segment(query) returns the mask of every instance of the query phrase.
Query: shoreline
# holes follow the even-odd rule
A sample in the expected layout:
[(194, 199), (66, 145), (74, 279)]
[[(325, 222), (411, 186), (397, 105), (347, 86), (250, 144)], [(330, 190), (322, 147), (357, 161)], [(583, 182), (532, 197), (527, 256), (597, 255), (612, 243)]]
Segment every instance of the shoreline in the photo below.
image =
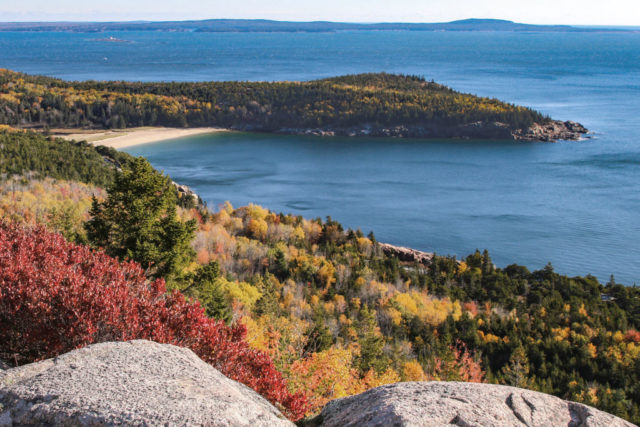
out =
[[(499, 128), (495, 134), (496, 129), (476, 129), (476, 135), (455, 134), (455, 133), (442, 135), (423, 128), (409, 128), (402, 126), (390, 128), (376, 129), (369, 125), (361, 127), (343, 128), (284, 128), (268, 131), (250, 126), (228, 128), (210, 127), (178, 128), (173, 127), (149, 126), (120, 129), (97, 129), (55, 128), (50, 130), (50, 135), (67, 140), (85, 141), (95, 146), (101, 145), (116, 149), (120, 149), (145, 144), (197, 135), (210, 134), (221, 132), (251, 132), (271, 134), (312, 136), (321, 137), (344, 137), (355, 138), (359, 137), (392, 138), (466, 140), (506, 140), (516, 142), (537, 142), (582, 141), (590, 139), (589, 131), (578, 123), (570, 122), (553, 121), (545, 126), (535, 124), (525, 132), (505, 132), (506, 128), (501, 123), (494, 123), (492, 127)], [(488, 131), (488, 135), (483, 135), (483, 131)]]
[(569, 121), (550, 120), (544, 123), (534, 123), (527, 129), (514, 129), (502, 122), (478, 122), (449, 126), (444, 126), (436, 124), (424, 124), (385, 126), (368, 123), (348, 127), (332, 126), (327, 126), (319, 128), (295, 128), (287, 127), (268, 130), (249, 124), (235, 126), (231, 129), (246, 132), (255, 132), (290, 135), (300, 135), (324, 137), (370, 137), (463, 140), (507, 140), (517, 142), (543, 142), (576, 141), (580, 140), (590, 131), (578, 122)]
[(160, 127), (137, 127), (135, 128), (120, 129), (98, 130), (60, 129), (51, 129), (51, 135), (57, 137), (67, 140), (86, 141), (93, 145), (102, 145), (116, 149), (120, 149), (139, 145), (190, 136), (230, 131), (229, 129), (209, 127), (201, 128), (182, 128)]

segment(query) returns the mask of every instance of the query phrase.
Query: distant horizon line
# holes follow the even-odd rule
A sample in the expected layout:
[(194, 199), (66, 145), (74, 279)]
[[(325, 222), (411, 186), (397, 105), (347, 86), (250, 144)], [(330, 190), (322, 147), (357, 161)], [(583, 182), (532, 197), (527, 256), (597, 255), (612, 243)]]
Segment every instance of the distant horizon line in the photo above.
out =
[(640, 29), (640, 24), (636, 25), (606, 24), (565, 24), (561, 23), (539, 24), (534, 24), (499, 18), (468, 18), (449, 21), (351, 21), (313, 20), (300, 20), (257, 18), (207, 18), (203, 19), (142, 19), (120, 20), (41, 20), (0, 20), (0, 24), (128, 24), (199, 23), (216, 21), (257, 22), (282, 23), (303, 24), (336, 24), (359, 25), (436, 25), (465, 23), (469, 24), (478, 23), (510, 24), (543, 27), (558, 27), (591, 28), (635, 28)]

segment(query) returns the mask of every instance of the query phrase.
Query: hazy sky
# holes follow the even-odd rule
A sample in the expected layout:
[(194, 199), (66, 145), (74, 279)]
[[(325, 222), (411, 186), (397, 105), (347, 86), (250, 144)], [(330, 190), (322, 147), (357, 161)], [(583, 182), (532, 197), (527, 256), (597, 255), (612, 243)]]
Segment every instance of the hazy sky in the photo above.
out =
[(0, 21), (116, 20), (174, 20), (220, 18), (258, 18), (301, 21), (312, 20), (325, 20), (355, 22), (440, 22), (473, 17), (480, 18), (499, 18), (528, 23), (545, 24), (630, 25), (640, 26), (640, 0), (413, 0), (97, 0), (0, 0)]

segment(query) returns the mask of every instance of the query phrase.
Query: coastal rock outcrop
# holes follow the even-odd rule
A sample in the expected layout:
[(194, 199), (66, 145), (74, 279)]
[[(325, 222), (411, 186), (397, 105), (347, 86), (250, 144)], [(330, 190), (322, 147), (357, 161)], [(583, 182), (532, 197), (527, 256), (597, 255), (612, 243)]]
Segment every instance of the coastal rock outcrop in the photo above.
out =
[(417, 262), (426, 266), (430, 265), (434, 255), (433, 253), (424, 252), (409, 248), (405, 247), (397, 246), (385, 243), (378, 243), (379, 246), (386, 255), (396, 256), (399, 261), (406, 262)]
[(185, 206), (185, 202), (187, 203), (191, 203), (195, 206), (203, 206), (205, 205), (203, 201), (198, 194), (186, 185), (179, 184), (172, 180), (172, 183), (176, 189), (178, 193), (179, 202), (181, 206)]
[(293, 426), (277, 409), (251, 389), (226, 377), (200, 359), (189, 349), (141, 340), (126, 342), (96, 344), (51, 359), (0, 372), (0, 426), (23, 425), (197, 425), (220, 426)]
[(559, 140), (578, 140), (589, 131), (582, 125), (572, 121), (566, 121), (564, 122), (555, 120), (544, 124), (535, 123), (525, 131), (520, 130), (516, 131), (513, 135), (516, 140), (525, 141), (536, 141), (553, 142)]
[(488, 384), (449, 382), (409, 382), (381, 386), (358, 395), (335, 400), (331, 402), (324, 408), (319, 416), (307, 422), (308, 426), (437, 426), (520, 426), (619, 427), (632, 427), (633, 425), (617, 417), (582, 404), (567, 401), (545, 394), (512, 387)]

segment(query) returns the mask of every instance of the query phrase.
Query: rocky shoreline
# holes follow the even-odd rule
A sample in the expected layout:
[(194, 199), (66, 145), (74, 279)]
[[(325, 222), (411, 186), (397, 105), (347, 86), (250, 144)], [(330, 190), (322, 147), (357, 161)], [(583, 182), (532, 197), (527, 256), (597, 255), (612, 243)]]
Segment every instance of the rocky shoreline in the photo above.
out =
[(405, 247), (392, 245), (391, 244), (378, 242), (378, 245), (385, 255), (390, 256), (394, 256), (398, 258), (398, 260), (402, 262), (417, 263), (421, 264), (427, 267), (429, 267), (434, 256), (434, 253), (425, 252)]
[(583, 136), (589, 132), (582, 124), (571, 121), (566, 121), (564, 122), (555, 120), (545, 124), (538, 124), (536, 123), (524, 132), (520, 130), (514, 132), (514, 139), (521, 141), (532, 141), (555, 142), (558, 140), (579, 140), (583, 138)]
[(560, 140), (580, 140), (588, 131), (584, 126), (577, 122), (552, 120), (543, 124), (535, 123), (527, 129), (512, 129), (507, 124), (499, 122), (478, 122), (457, 126), (444, 126), (435, 124), (427, 125), (412, 125), (384, 126), (368, 124), (352, 127), (298, 128), (294, 127), (275, 129), (266, 129), (250, 125), (241, 125), (232, 127), (232, 130), (262, 132), (295, 135), (304, 135), (328, 137), (340, 136), (347, 137), (381, 137), (404, 138), (435, 138), (458, 139), (485, 139), (542, 142), (556, 142)]
[[(408, 125), (386, 126), (367, 124), (349, 127), (300, 128), (292, 127), (274, 129), (248, 124), (233, 125), (229, 129), (213, 128), (136, 128), (120, 130), (90, 129), (56, 129), (53, 134), (65, 139), (86, 140), (95, 145), (104, 145), (118, 149), (139, 144), (177, 138), (204, 133), (211, 133), (228, 130), (236, 131), (329, 137), (378, 137), (397, 138), (458, 139), (469, 140), (476, 139), (539, 142), (556, 142), (560, 140), (575, 141), (583, 139), (589, 132), (582, 124), (572, 121), (552, 120), (544, 124), (535, 123), (527, 129), (514, 129), (502, 122), (484, 122), (480, 121), (464, 125), (454, 126), (444, 126), (435, 124), (425, 125)], [(35, 127), (24, 126), (23, 129), (40, 129)], [(122, 132), (121, 136), (110, 137), (117, 134)]]

